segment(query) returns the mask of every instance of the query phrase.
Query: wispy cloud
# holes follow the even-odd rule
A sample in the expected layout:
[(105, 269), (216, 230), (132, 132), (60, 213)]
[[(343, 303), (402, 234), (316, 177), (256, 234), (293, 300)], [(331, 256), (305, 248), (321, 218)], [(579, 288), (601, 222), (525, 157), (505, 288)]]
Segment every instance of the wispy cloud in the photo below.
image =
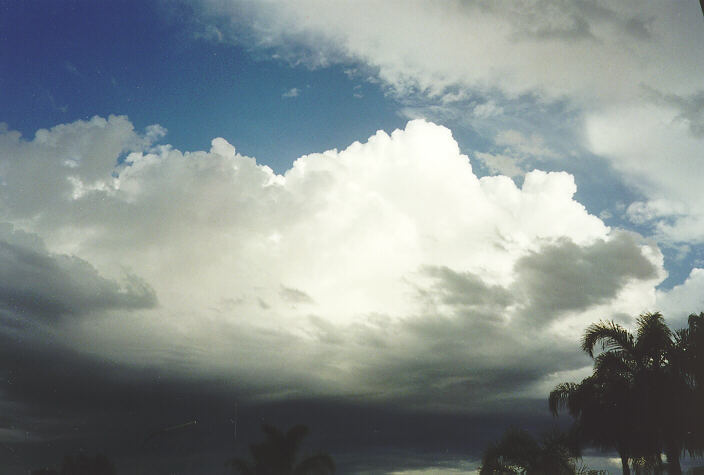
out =
[(283, 93), (282, 96), (284, 98), (294, 98), (299, 96), (301, 92), (300, 89), (294, 87)]

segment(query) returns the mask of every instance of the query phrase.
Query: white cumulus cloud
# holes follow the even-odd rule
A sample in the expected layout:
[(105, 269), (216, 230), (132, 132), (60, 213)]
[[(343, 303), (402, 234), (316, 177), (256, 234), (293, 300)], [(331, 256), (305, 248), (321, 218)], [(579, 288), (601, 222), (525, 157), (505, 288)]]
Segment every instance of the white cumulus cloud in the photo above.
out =
[[(201, 0), (201, 11), (206, 21), (226, 25), (240, 38), (246, 30), (254, 47), (271, 51), (274, 56), (317, 67), (338, 63), (352, 64), (383, 84), (402, 101), (404, 114), (414, 117), (453, 118), (496, 138), (498, 149), (477, 154), (491, 172), (519, 176), (533, 163), (526, 158), (557, 158), (540, 139), (540, 126), (531, 115), (525, 119), (523, 139), (509, 146), (523, 148), (522, 155), (501, 149), (507, 145), (493, 117), (511, 110), (511, 115), (523, 114), (531, 106), (550, 116), (549, 107), (565, 107), (578, 118), (568, 127), (573, 141), (563, 145), (565, 158), (581, 160), (579, 151), (586, 149), (608, 159), (623, 181), (645, 197), (644, 205), (660, 240), (702, 242), (704, 195), (693, 181), (702, 176), (702, 119), (704, 87), (704, 50), (695, 46), (704, 43), (701, 12), (696, 2), (669, 3), (657, 2), (556, 1), (550, 0), (475, 2), (367, 1), (344, 4), (314, 0), (298, 2), (268, 2), (256, 4), (234, 0)], [(502, 98), (502, 105), (497, 107), (494, 98)]]
[[(36, 234), (45, 242), (47, 256), (66, 255), (100, 278), (95, 285), (114, 293), (110, 278), (136, 276), (152, 305), (93, 306), (81, 293), (81, 317), (56, 324), (57, 339), (127, 363), (156, 365), (172, 371), (223, 374), (263, 396), (280, 397), (295, 394), (334, 394), (403, 399), (412, 404), (472, 409), (557, 372), (573, 370), (585, 364), (575, 347), (579, 333), (595, 318), (636, 314), (655, 302), (655, 286), (664, 276), (659, 248), (638, 236), (609, 228), (574, 199), (576, 184), (569, 173), (528, 172), (520, 189), (508, 176), (477, 177), (448, 129), (419, 119), (390, 134), (380, 131), (363, 143), (300, 157), (283, 176), (243, 155), (224, 139), (214, 139), (210, 151), (185, 152), (150, 142), (158, 127), (139, 134), (124, 116), (62, 124), (26, 140), (10, 130), (0, 134), (0, 217), (20, 232)], [(40, 194), (29, 183), (47, 183)]]

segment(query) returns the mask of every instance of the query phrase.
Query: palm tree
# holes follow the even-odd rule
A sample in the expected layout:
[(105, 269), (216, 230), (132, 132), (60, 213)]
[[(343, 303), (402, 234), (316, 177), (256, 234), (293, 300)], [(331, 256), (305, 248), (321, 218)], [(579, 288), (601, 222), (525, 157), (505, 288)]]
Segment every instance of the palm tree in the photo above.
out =
[(684, 394), (689, 396), (686, 406), (691, 408), (683, 422), (687, 429), (687, 435), (685, 439), (685, 447), (691, 455), (704, 455), (704, 312), (698, 315), (694, 314), (689, 315), (687, 328), (679, 330), (675, 333), (675, 343), (672, 356), (674, 370), (678, 372), (681, 379), (690, 390)]
[(511, 428), (507, 430), (499, 441), (489, 446), (485, 451), (482, 458), (481, 475), (536, 474), (574, 475), (577, 471), (575, 461), (578, 454), (573, 450), (574, 446), (570, 443), (568, 435), (555, 431), (550, 432), (544, 436), (540, 442), (536, 441), (528, 432)]
[(629, 400), (631, 396), (628, 381), (620, 375), (616, 368), (611, 368), (607, 359), (603, 358), (599, 365), (600, 369), (579, 384), (567, 383), (560, 384), (549, 395), (549, 407), (554, 416), (564, 407), (575, 419), (573, 430), (578, 445), (590, 445), (605, 449), (616, 449), (621, 458), (623, 474), (629, 474), (629, 459), (633, 457), (634, 450), (633, 441), (635, 432), (633, 423), (635, 419), (628, 410), (632, 407)]
[[(638, 317), (636, 336), (614, 322), (599, 322), (588, 327), (582, 340), (582, 348), (594, 361), (594, 373), (579, 384), (560, 384), (550, 393), (549, 406), (555, 416), (561, 408), (566, 408), (575, 419), (583, 442), (602, 447), (616, 449), (621, 457), (623, 472), (629, 474), (629, 459), (657, 465), (660, 460), (660, 452), (666, 452), (669, 474), (681, 474), (679, 458), (685, 446), (692, 451), (701, 446), (701, 438), (697, 440), (692, 434), (702, 431), (693, 427), (692, 416), (701, 411), (701, 402), (697, 402), (691, 378), (696, 371), (695, 366), (702, 361), (701, 351), (695, 348), (693, 341), (701, 341), (704, 316), (693, 318), (689, 329), (673, 335), (660, 313), (646, 313)], [(603, 351), (596, 356), (594, 350), (599, 343)]]
[[(631, 423), (637, 432), (636, 448), (639, 456), (648, 459), (658, 458), (663, 450), (667, 456), (669, 474), (681, 474), (679, 459), (683, 449), (686, 436), (684, 429), (690, 405), (682, 403), (690, 399), (689, 390), (679, 370), (674, 367), (671, 360), (676, 351), (673, 335), (660, 313), (644, 313), (636, 321), (637, 330), (635, 336), (614, 322), (599, 322), (588, 327), (582, 341), (582, 349), (593, 358), (596, 345), (600, 342), (604, 355), (621, 366), (624, 376), (629, 382), (631, 395), (629, 401), (634, 411)], [(632, 412), (623, 406), (622, 410)]]
[(251, 445), (250, 450), (253, 462), (249, 462), (239, 458), (232, 459), (228, 464), (232, 466), (235, 472), (244, 475), (329, 475), (334, 473), (336, 467), (331, 457), (326, 454), (317, 454), (304, 459), (296, 464), (296, 457), (302, 441), (310, 430), (305, 425), (297, 425), (293, 427), (285, 434), (275, 427), (265, 424), (261, 427), (265, 434), (265, 440), (260, 443)]

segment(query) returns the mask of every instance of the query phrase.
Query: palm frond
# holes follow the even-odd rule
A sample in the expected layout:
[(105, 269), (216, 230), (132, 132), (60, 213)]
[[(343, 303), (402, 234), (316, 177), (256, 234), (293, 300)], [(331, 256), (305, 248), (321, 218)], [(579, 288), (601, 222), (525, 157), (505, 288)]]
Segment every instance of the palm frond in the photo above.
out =
[(561, 383), (556, 386), (554, 390), (550, 392), (548, 400), (550, 412), (557, 417), (559, 410), (570, 407), (569, 401), (577, 389), (578, 385), (574, 383)]
[(668, 338), (671, 336), (671, 331), (665, 322), (664, 318), (660, 312), (656, 312), (654, 313), (646, 313), (642, 314), (636, 319), (637, 327), (637, 337), (639, 340), (643, 338), (648, 338), (652, 335), (661, 336)]
[(586, 330), (582, 340), (582, 348), (590, 357), (594, 358), (594, 348), (600, 342), (603, 350), (621, 350), (631, 354), (635, 353), (634, 336), (624, 328), (612, 321), (608, 322), (604, 321), (590, 325)]
[(497, 443), (493, 443), (485, 450), (482, 456), (482, 461), (479, 470), (480, 475), (513, 475), (519, 473), (519, 468), (511, 466), (506, 462), (498, 444)]
[(700, 312), (700, 314), (690, 314), (688, 317), (688, 325), (689, 329), (693, 332), (698, 329), (704, 331), (704, 312)]
[(249, 445), (253, 463), (237, 458), (233, 459), (226, 464), (242, 475), (269, 474), (310, 475), (332, 475), (336, 469), (333, 460), (328, 454), (320, 454), (309, 457), (296, 465), (297, 453), (303, 440), (310, 431), (306, 425), (296, 425), (284, 433), (273, 425), (263, 424), (262, 429), (265, 435), (265, 440)]
[(665, 321), (663, 317), (660, 313), (643, 313), (637, 319), (637, 329), (636, 352), (645, 366), (660, 366), (665, 363), (668, 354), (673, 345), (672, 333)]
[(614, 350), (601, 353), (594, 358), (594, 374), (600, 377), (616, 377), (626, 375), (633, 370), (633, 362), (629, 359), (629, 355), (625, 352), (620, 350)]

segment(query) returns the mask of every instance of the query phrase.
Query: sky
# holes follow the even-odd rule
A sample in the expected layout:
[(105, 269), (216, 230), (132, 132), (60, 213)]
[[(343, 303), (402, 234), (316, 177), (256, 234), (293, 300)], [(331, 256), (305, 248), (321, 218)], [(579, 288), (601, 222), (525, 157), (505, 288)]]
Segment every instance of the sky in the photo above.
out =
[[(569, 419), (550, 417), (546, 396), (557, 383), (580, 380), (591, 372), (591, 360), (579, 350), (579, 339), (586, 326), (604, 318), (631, 328), (640, 313), (662, 311), (672, 329), (684, 327), (687, 315), (704, 311), (704, 48), (704, 19), (698, 2), (506, 1), (251, 2), (234, 0), (60, 1), (0, 1), (0, 406), (0, 466), (9, 474), (58, 463), (65, 454), (106, 452), (122, 473), (225, 473), (224, 460), (246, 454), (263, 421), (285, 428), (303, 422), (312, 428), (304, 453), (323, 449), (335, 457), (339, 473), (472, 473), (486, 445), (511, 425), (538, 433)], [(590, 453), (587, 462), (619, 473), (609, 454)]]

